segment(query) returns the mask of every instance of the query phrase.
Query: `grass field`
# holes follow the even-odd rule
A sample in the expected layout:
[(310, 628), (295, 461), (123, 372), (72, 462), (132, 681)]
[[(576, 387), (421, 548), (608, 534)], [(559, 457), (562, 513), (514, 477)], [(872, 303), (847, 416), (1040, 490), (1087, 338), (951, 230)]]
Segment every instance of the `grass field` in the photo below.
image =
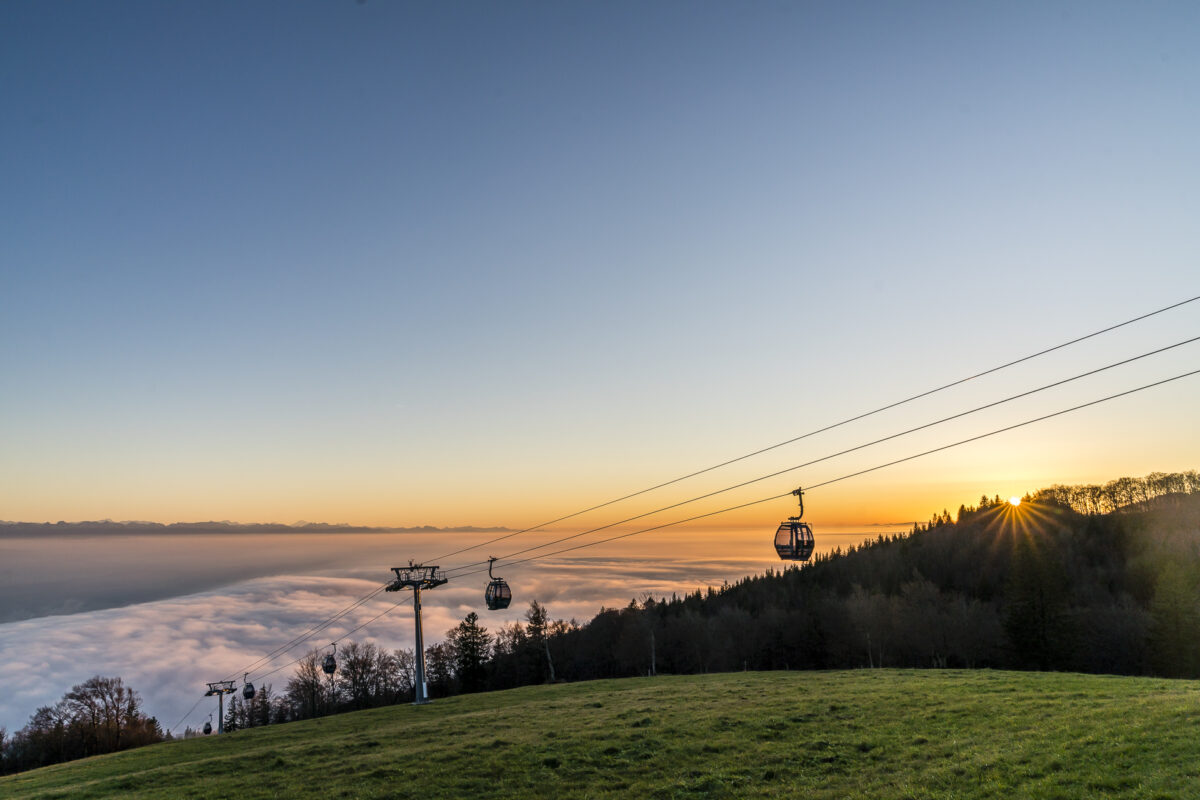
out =
[(877, 671), (744, 673), (635, 679), (537, 687), (439, 700), (428, 706), (387, 708), (162, 745), (66, 764), (0, 779), (2, 798), (293, 798), (651, 797), (656, 798), (802, 796), (812, 798), (1200, 798), (1200, 684), (1193, 682), (1067, 674), (881, 670)]

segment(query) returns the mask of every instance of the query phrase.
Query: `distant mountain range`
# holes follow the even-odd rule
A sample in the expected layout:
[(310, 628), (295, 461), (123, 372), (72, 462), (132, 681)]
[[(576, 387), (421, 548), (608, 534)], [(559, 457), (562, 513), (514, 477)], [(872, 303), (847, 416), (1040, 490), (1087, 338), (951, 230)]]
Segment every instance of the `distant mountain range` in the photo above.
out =
[(455, 526), (376, 527), (341, 524), (298, 522), (294, 524), (272, 523), (256, 523), (248, 524), (224, 521), (161, 523), (141, 521), (123, 521), (101, 520), (93, 521), (39, 523), (0, 521), (0, 536), (84, 535), (107, 534), (133, 535), (138, 534), (259, 533), (373, 533), (506, 532), (513, 529), (505, 527)]

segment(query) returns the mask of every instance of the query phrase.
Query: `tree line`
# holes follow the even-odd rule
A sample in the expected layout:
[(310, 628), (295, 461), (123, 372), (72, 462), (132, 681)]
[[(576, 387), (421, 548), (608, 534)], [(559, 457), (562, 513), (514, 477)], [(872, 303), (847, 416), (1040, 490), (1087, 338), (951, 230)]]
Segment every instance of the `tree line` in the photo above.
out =
[(140, 696), (118, 677), (95, 676), (75, 686), (55, 704), (37, 709), (26, 726), (11, 736), (0, 727), (0, 774), (16, 772), (76, 759), (123, 750), (163, 741), (165, 736), (156, 719), (142, 713)]
[(1191, 471), (1172, 473), (1156, 472), (1141, 478), (1122, 477), (1101, 485), (1055, 485), (1039, 491), (1034, 499), (1066, 506), (1079, 513), (1091, 515), (1111, 513), (1119, 510), (1134, 508), (1147, 512), (1158, 498), (1170, 497), (1177, 500), (1200, 491), (1200, 472)]

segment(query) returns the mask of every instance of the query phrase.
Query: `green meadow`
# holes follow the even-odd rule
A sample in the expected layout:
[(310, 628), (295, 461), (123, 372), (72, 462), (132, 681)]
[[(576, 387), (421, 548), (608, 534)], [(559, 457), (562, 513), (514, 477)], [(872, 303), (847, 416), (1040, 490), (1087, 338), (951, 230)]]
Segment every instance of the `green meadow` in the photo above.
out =
[(441, 699), (425, 707), (399, 706), (158, 745), (0, 778), (0, 798), (336, 798), (611, 797), (1004, 798), (1200, 798), (1200, 682), (1053, 673), (876, 670), (824, 672), (756, 672), (629, 679), (534, 687)]

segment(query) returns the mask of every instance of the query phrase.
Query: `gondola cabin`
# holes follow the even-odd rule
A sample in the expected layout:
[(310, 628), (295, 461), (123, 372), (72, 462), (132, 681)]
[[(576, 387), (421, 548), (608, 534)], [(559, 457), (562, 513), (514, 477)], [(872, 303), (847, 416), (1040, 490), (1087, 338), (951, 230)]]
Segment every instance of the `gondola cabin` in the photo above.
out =
[(244, 675), (244, 685), (242, 693), (245, 700), (249, 700), (253, 699), (256, 693), (254, 685), (248, 681), (248, 673)]
[(334, 651), (326, 655), (322, 663), (322, 670), (327, 675), (333, 675), (337, 669), (337, 663), (334, 653), (336, 653), (336, 644), (333, 644)]
[(511, 590), (507, 583), (502, 579), (497, 578), (492, 580), (488, 585), (485, 591), (485, 602), (489, 610), (499, 610), (507, 608), (510, 605), (512, 597)]
[(814, 549), (814, 538), (812, 530), (808, 523), (801, 521), (804, 511), (802, 486), (790, 493), (797, 497), (799, 504), (799, 514), (789, 518), (781, 523), (776, 533), (774, 543), (778, 556), (784, 560), (804, 562), (810, 558)]
[(485, 602), (488, 610), (501, 610), (506, 608), (510, 605), (512, 597), (511, 590), (506, 581), (492, 574), (492, 565), (496, 558), (489, 558), (489, 575), (490, 581), (485, 591)]
[(795, 518), (791, 518), (780, 524), (775, 537), (775, 548), (779, 557), (784, 560), (799, 561), (806, 561), (811, 557), (815, 544), (812, 530), (808, 523), (800, 521)]

